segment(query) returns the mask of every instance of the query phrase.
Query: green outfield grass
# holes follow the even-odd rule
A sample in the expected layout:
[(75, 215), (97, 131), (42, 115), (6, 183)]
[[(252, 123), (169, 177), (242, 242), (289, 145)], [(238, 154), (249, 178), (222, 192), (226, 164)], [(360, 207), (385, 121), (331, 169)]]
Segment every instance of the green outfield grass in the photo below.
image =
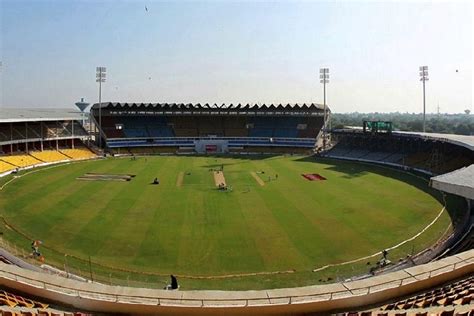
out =
[[(226, 279), (196, 279), (180, 277), (183, 289), (204, 288), (237, 289), (306, 285), (365, 271), (379, 258), (316, 273), (310, 271), (315, 268), (358, 258), (381, 251), (415, 235), (431, 222), (444, 206), (441, 197), (429, 189), (425, 180), (395, 170), (369, 165), (297, 156), (289, 157), (194, 157), (160, 156), (162, 157), (114, 158), (44, 168), (11, 181), (0, 193), (0, 212), (9, 226), (2, 225), (3, 237), (28, 251), (30, 239), (40, 239), (45, 244), (42, 248), (47, 263), (62, 267), (68, 265), (85, 275), (89, 274), (88, 262), (90, 256), (96, 277), (130, 278), (156, 282), (159, 288), (170, 273), (186, 276), (219, 276), (233, 274), (295, 270), (293, 274), (239, 277)], [(418, 238), (388, 254), (393, 261), (431, 245), (447, 230), (452, 218), (445, 211), (437, 222)], [(75, 179), (89, 172), (108, 174), (136, 174), (131, 182), (87, 181)], [(224, 176), (232, 191), (222, 192), (216, 189), (211, 169), (224, 165)], [(309, 181), (302, 177), (302, 173), (317, 173), (325, 177), (327, 181)], [(254, 178), (250, 172), (262, 172), (263, 187)], [(160, 181), (159, 185), (150, 184), (156, 176)]]

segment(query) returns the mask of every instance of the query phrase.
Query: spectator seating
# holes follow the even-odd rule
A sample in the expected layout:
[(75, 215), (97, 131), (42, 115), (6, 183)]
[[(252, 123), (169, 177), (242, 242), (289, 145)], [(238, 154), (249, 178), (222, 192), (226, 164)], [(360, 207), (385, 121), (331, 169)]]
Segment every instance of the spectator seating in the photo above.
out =
[(79, 147), (75, 149), (62, 149), (59, 151), (54, 150), (34, 151), (28, 153), (30, 154), (23, 153), (0, 156), (0, 173), (8, 172), (17, 168), (23, 168), (44, 163), (48, 163), (78, 159), (87, 159), (96, 157), (96, 155), (86, 147)]
[(248, 130), (245, 128), (226, 128), (224, 131), (225, 137), (248, 137)]
[(249, 136), (252, 137), (272, 137), (273, 135), (273, 129), (269, 128), (261, 128), (255, 127), (251, 129), (250, 128)]
[(425, 170), (435, 174), (443, 174), (469, 165), (474, 162), (474, 154), (465, 148), (444, 142), (417, 139), (387, 135), (370, 135), (355, 132), (341, 133), (335, 132), (333, 136), (337, 143), (328, 151), (322, 155), (337, 158), (350, 159), (375, 162), (395, 164), (421, 170)]
[(393, 315), (402, 316), (446, 316), (450, 315), (455, 316), (474, 316), (474, 276), (470, 276), (455, 282), (431, 289), (429, 291), (416, 294), (384, 305), (380, 307), (364, 311), (357, 311), (345, 313), (337, 313), (336, 316), (389, 316)]
[(381, 160), (379, 161), (390, 163), (401, 163), (405, 156), (404, 154), (396, 153), (392, 153), (394, 154), (389, 154), (388, 156)]
[(182, 128), (178, 129), (175, 129), (175, 133), (176, 137), (194, 137), (199, 134), (198, 133), (197, 129), (187, 128)]
[(423, 310), (417, 310), (419, 311), (414, 310), (411, 312), (402, 311), (394, 312), (381, 312), (383, 311), (376, 312), (368, 311), (360, 312), (356, 312), (338, 313), (334, 315), (339, 316), (474, 316), (474, 309), (467, 307), (465, 308), (437, 308), (429, 311)]
[[(129, 138), (148, 137), (174, 137), (174, 133), (172, 129), (169, 125), (166, 117), (138, 116), (133, 116), (131, 117), (121, 117), (120, 121), (115, 118), (112, 119), (108, 118), (105, 119), (106, 124), (106, 129), (103, 129), (107, 136), (112, 138), (110, 132), (116, 129), (115, 124), (123, 124), (123, 132), (125, 136)], [(112, 120), (114, 121), (113, 126), (109, 126), (112, 124)], [(114, 135), (115, 138), (117, 135)], [(112, 133), (116, 134), (115, 132)]]
[(1, 290), (0, 291), (0, 303), (1, 305), (5, 305), (11, 307), (20, 307), (35, 308), (33, 307), (40, 308), (48, 308), (49, 304), (47, 304), (36, 301), (14, 294)]
[[(152, 116), (102, 116), (102, 128), (107, 138), (153, 138), (176, 137), (206, 137), (210, 136), (225, 137), (259, 137), (294, 138), (316, 138), (317, 134), (322, 126), (322, 120), (316, 118), (294, 117), (268, 117), (250, 116), (246, 117), (232, 116)], [(122, 125), (123, 130), (117, 130), (116, 125)]]
[(405, 157), (405, 164), (426, 169), (428, 166), (428, 162), (430, 158), (430, 153), (428, 152), (415, 152), (417, 153), (410, 154)]
[(83, 147), (85, 148), (65, 149), (61, 149), (60, 152), (66, 156), (73, 159), (87, 159), (95, 157), (97, 155), (87, 148)]
[(25, 167), (41, 163), (41, 161), (37, 159), (32, 156), (25, 154), (19, 154), (21, 155), (4, 156), (0, 157), (0, 159), (4, 161), (17, 167)]
[(0, 160), (0, 173), (6, 172), (12, 170), (16, 168), (17, 167), (4, 161)]
[(44, 151), (30, 152), (29, 154), (35, 158), (41, 161), (46, 162), (53, 162), (67, 160), (70, 158), (60, 152), (55, 150), (46, 150)]
[[(299, 132), (297, 128), (298, 124), (304, 124), (304, 118), (294, 117), (249, 117), (249, 123), (251, 127), (249, 131), (249, 137), (276, 137), (291, 138), (295, 138), (299, 137)], [(316, 135), (312, 136), (315, 137)]]
[(73, 312), (65, 311), (61, 308), (55, 308), (46, 303), (31, 299), (25, 297), (20, 295), (11, 293), (0, 289), (0, 315), (20, 316), (88, 316), (93, 314), (78, 312)]
[(381, 310), (403, 310), (417, 308), (424, 308), (440, 306), (463, 305), (474, 303), (474, 275), (467, 278), (441, 287), (435, 288), (427, 292), (412, 296), (386, 305), (381, 308)]

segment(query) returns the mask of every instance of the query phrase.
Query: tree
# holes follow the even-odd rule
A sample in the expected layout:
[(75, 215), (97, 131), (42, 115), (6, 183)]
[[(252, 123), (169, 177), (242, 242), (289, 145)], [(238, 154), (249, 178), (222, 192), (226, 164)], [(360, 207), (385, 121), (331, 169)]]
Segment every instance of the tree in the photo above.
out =
[(417, 119), (413, 121), (407, 123), (407, 128), (408, 126), (409, 131), (422, 131), (423, 127), (423, 121)]
[(468, 125), (466, 124), (459, 124), (455, 129), (455, 134), (464, 135), (470, 135), (470, 129)]

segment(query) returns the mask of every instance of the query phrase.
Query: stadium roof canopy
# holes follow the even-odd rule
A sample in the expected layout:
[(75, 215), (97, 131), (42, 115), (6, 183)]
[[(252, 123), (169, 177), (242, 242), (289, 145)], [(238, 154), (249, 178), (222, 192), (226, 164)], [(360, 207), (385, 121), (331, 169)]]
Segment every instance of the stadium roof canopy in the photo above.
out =
[(57, 108), (0, 108), (0, 123), (30, 122), (45, 121), (72, 120), (78, 120), (82, 119), (82, 113), (78, 111), (73, 109)]
[[(194, 110), (225, 111), (244, 111), (249, 110), (253, 111), (257, 110), (264, 111), (279, 111), (277, 110), (294, 112), (303, 111), (318, 111), (323, 110), (324, 106), (320, 104), (313, 103), (307, 104), (239, 104), (223, 104), (219, 105), (215, 104), (202, 104), (198, 103), (194, 104), (174, 103), (128, 103), (102, 102), (101, 104), (97, 103), (93, 105), (92, 109), (97, 109), (101, 106), (103, 108), (143, 109), (160, 110), (168, 110), (172, 111), (174, 110), (181, 111), (185, 110), (190, 111)], [(326, 111), (330, 111), (328, 106)]]
[(465, 147), (474, 152), (474, 136), (461, 135), (449, 134), (433, 133), (411, 132), (396, 131), (392, 133), (403, 136), (407, 136), (423, 138), (433, 140), (437, 140), (447, 142)]
[(457, 170), (452, 172), (434, 177), (430, 181), (430, 185), (434, 188), (439, 190), (468, 198), (474, 200), (474, 164)]

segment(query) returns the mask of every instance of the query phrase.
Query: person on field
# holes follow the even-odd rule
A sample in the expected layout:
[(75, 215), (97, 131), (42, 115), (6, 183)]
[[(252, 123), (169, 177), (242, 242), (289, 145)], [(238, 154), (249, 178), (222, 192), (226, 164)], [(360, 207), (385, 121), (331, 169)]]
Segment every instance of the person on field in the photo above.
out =
[(32, 253), (33, 257), (41, 257), (41, 253), (39, 251), (39, 244), (40, 246), (42, 242), (39, 240), (35, 240), (31, 243), (31, 247), (33, 251)]
[(170, 284), (169, 284), (164, 288), (167, 290), (177, 290), (179, 287), (177, 279), (174, 275), (170, 275)]

